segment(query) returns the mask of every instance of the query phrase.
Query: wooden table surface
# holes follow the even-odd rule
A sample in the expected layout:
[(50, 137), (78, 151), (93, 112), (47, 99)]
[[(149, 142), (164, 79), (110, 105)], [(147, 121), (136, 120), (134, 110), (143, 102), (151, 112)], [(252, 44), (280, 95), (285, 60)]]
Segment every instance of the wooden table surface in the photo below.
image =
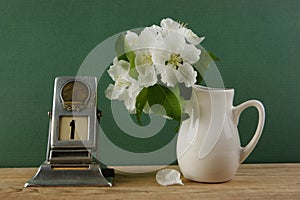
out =
[(38, 168), (0, 168), (0, 200), (13, 199), (13, 200), (22, 199), (45, 199), (49, 200), (54, 199), (62, 199), (66, 200), (71, 199), (87, 199), (91, 200), (98, 199), (143, 199), (206, 199), (267, 199), (271, 200), (278, 199), (300, 199), (300, 163), (296, 164), (245, 164), (241, 165), (234, 179), (228, 182), (219, 184), (208, 184), (192, 182), (182, 178), (184, 186), (175, 185), (171, 186), (161, 186), (156, 183), (155, 178), (155, 172), (140, 174), (116, 174), (113, 187), (34, 187), (24, 188), (24, 183), (28, 181), (36, 172)]

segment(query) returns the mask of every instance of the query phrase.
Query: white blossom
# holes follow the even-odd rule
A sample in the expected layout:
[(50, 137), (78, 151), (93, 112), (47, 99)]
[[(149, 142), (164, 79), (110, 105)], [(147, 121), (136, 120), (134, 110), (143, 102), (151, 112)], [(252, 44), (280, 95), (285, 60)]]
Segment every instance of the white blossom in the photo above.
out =
[(168, 18), (161, 20), (161, 27), (166, 30), (170, 30), (178, 32), (184, 35), (185, 39), (190, 43), (194, 45), (196, 45), (202, 42), (205, 38), (206, 37), (199, 37), (191, 30), (187, 28), (186, 28), (185, 24), (181, 24), (169, 18)]
[(186, 43), (183, 35), (179, 33), (171, 30), (168, 34), (163, 37), (158, 50), (153, 53), (153, 61), (157, 69), (157, 73), (161, 75), (161, 81), (169, 86), (174, 87), (178, 82), (183, 83), (188, 87), (192, 86), (196, 82), (196, 78), (197, 74), (192, 65), (198, 61), (200, 57), (201, 51), (191, 44)]
[(130, 49), (134, 51), (135, 55), (135, 62), (136, 70), (138, 73), (138, 82), (141, 88), (142, 87), (147, 87), (155, 85), (157, 82), (157, 76), (156, 72), (155, 67), (152, 60), (152, 52), (155, 51), (156, 46), (158, 37), (160, 37), (159, 33), (161, 31), (160, 27), (154, 25), (150, 27), (147, 27), (141, 31), (140, 36), (135, 33), (131, 32), (127, 32), (126, 36), (125, 37), (130, 47)]
[(136, 52), (135, 65), (136, 63), (136, 69), (139, 75), (138, 77), (138, 81), (141, 87), (147, 87), (155, 85), (157, 82), (157, 76), (156, 72), (155, 67), (152, 60), (152, 53), (149, 51), (140, 51)]
[[(131, 114), (136, 112), (135, 108), (136, 98), (143, 88), (153, 86), (160, 81), (170, 87), (174, 87), (179, 83), (184, 83), (186, 87), (190, 87), (196, 83), (196, 78), (197, 74), (192, 65), (196, 63), (200, 58), (201, 51), (196, 47), (205, 37), (198, 37), (193, 31), (189, 29), (183, 24), (181, 24), (169, 18), (161, 20), (160, 26), (154, 25), (145, 28), (138, 34), (131, 31), (127, 31), (125, 38), (124, 50), (126, 54), (132, 52), (127, 60), (119, 60), (116, 57), (113, 61), (113, 65), (109, 68), (108, 73), (114, 82), (114, 84), (110, 84), (105, 91), (105, 95), (108, 99), (124, 101), (124, 105)], [(147, 114), (152, 112), (147, 103), (144, 110)]]
[(105, 95), (108, 99), (115, 100), (120, 100), (124, 101), (124, 103), (127, 109), (130, 113), (135, 113), (135, 106), (136, 98), (140, 91), (141, 90), (139, 86), (138, 81), (133, 78), (129, 75), (130, 69), (130, 65), (131, 64), (126, 61), (122, 60), (118, 61), (118, 60), (116, 57), (113, 62), (113, 64), (108, 71), (108, 72), (110, 76), (115, 82), (114, 84), (110, 84), (108, 87), (105, 91)]

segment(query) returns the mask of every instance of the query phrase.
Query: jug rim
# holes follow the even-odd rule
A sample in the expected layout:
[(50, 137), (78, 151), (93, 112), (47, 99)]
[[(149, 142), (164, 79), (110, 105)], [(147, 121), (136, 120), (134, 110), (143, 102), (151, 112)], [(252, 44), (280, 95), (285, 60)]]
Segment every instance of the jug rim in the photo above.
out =
[(232, 88), (219, 88), (209, 87), (200, 85), (196, 85), (196, 84), (192, 86), (193, 88), (205, 91), (213, 92), (214, 91), (219, 92), (223, 91), (221, 92), (234, 92), (234, 89)]

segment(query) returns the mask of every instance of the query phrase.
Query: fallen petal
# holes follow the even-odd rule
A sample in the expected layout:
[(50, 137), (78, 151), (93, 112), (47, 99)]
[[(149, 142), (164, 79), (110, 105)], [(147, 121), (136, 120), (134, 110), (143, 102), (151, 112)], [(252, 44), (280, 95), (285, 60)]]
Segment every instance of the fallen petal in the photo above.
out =
[(159, 170), (156, 175), (156, 180), (160, 185), (165, 186), (178, 184), (176, 185), (185, 185), (181, 182), (183, 181), (180, 179), (180, 172), (177, 171), (173, 169), (161, 169), (163, 170)]

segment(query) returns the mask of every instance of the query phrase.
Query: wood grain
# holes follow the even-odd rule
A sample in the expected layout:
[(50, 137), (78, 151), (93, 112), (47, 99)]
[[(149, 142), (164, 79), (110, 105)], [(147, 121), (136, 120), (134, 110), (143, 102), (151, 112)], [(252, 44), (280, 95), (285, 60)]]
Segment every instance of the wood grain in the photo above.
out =
[[(300, 163), (298, 164), (243, 164), (239, 169), (234, 179), (228, 182), (219, 184), (208, 184), (192, 182), (183, 178), (184, 186), (168, 186), (166, 187), (158, 185), (155, 180), (155, 172), (140, 174), (123, 174), (117, 173), (115, 179), (113, 187), (38, 187), (24, 188), (24, 183), (30, 179), (36, 172), (37, 168), (4, 168), (0, 169), (0, 200), (12, 199), (16, 200), (21, 199), (45, 199), (49, 200), (53, 199), (57, 200), (62, 199), (66, 200), (71, 199), (103, 199), (107, 200), (112, 199), (201, 199), (279, 199), (300, 199)], [(178, 168), (174, 166), (170, 168)]]

